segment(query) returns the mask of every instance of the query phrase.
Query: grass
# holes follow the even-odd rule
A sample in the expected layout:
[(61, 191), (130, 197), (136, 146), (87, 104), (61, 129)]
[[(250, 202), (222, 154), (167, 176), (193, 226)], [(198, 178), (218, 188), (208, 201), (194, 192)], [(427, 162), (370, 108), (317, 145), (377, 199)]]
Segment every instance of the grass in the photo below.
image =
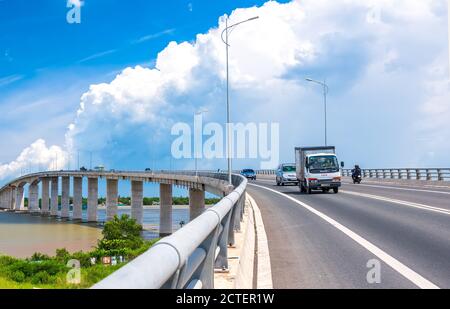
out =
[(30, 282), (17, 282), (6, 277), (0, 276), (0, 289), (81, 289), (88, 288), (100, 281), (124, 265), (109, 266), (97, 265), (88, 269), (81, 269), (81, 280), (80, 284), (71, 284), (67, 283), (65, 274), (60, 274), (57, 278), (55, 283), (51, 284), (34, 284)]
[(57, 261), (55, 257), (45, 261), (34, 261), (18, 259), (6, 256), (0, 256), (0, 289), (32, 289), (36, 288), (43, 289), (73, 289), (88, 288), (108, 276), (127, 263), (123, 263), (113, 266), (100, 264), (90, 265), (87, 267), (81, 267), (80, 271), (81, 277), (80, 284), (72, 284), (67, 282), (67, 275), (71, 268), (66, 267), (64, 261)]

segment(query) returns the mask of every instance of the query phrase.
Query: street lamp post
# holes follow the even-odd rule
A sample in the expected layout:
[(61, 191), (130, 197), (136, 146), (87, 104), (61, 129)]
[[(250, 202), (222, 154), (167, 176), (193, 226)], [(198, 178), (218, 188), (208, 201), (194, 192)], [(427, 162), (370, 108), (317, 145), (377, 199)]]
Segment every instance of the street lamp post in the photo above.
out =
[[(230, 117), (230, 112), (229, 89), (229, 46), (230, 48), (229, 41), (229, 36), (234, 27), (247, 22), (255, 20), (259, 18), (259, 16), (254, 17), (228, 26), (228, 16), (225, 21), (226, 27), (222, 32), (221, 37), (223, 42), (226, 46), (226, 90), (227, 112), (227, 125), (226, 123), (227, 131), (227, 153), (228, 175), (228, 179), (230, 185), (232, 180), (231, 173), (232, 168), (231, 149), (231, 132), (230, 128), (231, 124)], [(225, 33), (225, 39), (223, 38)]]
[[(194, 160), (195, 158), (195, 174), (198, 181), (198, 150), (196, 146), (197, 145), (194, 145), (195, 149)], [(202, 110), (195, 113), (195, 116), (200, 115), (201, 115), (208, 112), (208, 110)]]
[(324, 117), (325, 135), (325, 146), (329, 146), (327, 144), (327, 95), (329, 88), (324, 80), (324, 82), (317, 81), (310, 78), (306, 78), (306, 81), (315, 83), (320, 85), (323, 87), (324, 103)]

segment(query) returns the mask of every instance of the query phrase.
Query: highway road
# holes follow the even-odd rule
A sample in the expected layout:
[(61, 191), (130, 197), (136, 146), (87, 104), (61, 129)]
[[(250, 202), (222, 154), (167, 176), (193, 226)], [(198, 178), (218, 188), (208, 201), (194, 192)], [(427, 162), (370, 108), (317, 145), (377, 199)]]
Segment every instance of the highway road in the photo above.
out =
[[(311, 195), (301, 194), (297, 186), (276, 187), (274, 179), (260, 179), (249, 183), (248, 192), (256, 201), (261, 211), (268, 239), (274, 288), (450, 288), (450, 187), (406, 185), (366, 182), (361, 185), (344, 184), (339, 194), (317, 192)], [(379, 284), (374, 276), (377, 262), (380, 267)]]

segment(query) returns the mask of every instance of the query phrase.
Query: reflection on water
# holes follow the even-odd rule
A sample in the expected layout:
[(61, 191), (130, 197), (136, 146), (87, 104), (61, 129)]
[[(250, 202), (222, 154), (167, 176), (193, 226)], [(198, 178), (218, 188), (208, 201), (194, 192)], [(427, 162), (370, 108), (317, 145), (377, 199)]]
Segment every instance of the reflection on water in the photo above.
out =
[[(0, 253), (18, 257), (29, 257), (35, 252), (39, 252), (54, 255), (56, 249), (61, 248), (65, 248), (71, 252), (82, 250), (85, 251), (91, 250), (101, 236), (101, 224), (96, 224), (78, 223), (46, 217), (34, 216), (27, 214), (17, 214), (0, 211)], [(147, 231), (144, 232), (144, 238), (156, 238), (158, 234), (159, 218), (159, 208), (153, 208), (151, 209), (144, 209), (144, 227)], [(189, 211), (185, 208), (173, 208), (173, 226), (174, 230), (178, 229), (181, 221), (188, 222), (189, 218)], [(106, 213), (105, 209), (98, 209), (98, 220), (101, 222), (105, 220)], [(130, 214), (131, 209), (119, 209), (118, 214)], [(83, 210), (83, 220), (87, 220), (87, 213)]]

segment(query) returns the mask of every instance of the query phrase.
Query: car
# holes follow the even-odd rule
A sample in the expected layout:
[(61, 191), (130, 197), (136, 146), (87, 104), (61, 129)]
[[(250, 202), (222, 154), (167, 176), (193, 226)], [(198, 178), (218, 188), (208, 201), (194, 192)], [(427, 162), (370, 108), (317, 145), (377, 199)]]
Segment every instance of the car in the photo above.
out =
[(280, 164), (277, 169), (276, 174), (276, 182), (277, 186), (289, 184), (291, 184), (298, 185), (298, 181), (296, 173), (296, 168), (295, 164), (287, 163), (285, 164)]
[(240, 174), (248, 179), (256, 180), (256, 172), (252, 169), (243, 169)]

